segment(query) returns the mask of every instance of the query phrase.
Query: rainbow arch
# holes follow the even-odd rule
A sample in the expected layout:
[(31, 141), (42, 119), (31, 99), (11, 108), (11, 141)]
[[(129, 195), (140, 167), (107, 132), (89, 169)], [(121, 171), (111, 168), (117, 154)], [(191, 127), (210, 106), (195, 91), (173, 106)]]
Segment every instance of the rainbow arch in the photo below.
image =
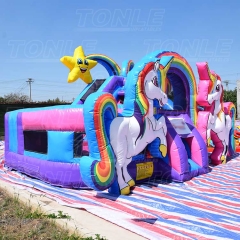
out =
[[(171, 73), (177, 74), (181, 79), (187, 91), (188, 103), (187, 102), (188, 107), (187, 111), (188, 111), (192, 121), (193, 121), (194, 125), (196, 125), (197, 119), (197, 106), (196, 102), (197, 88), (196, 80), (193, 72), (191, 67), (188, 63), (187, 60), (177, 53), (176, 52), (166, 51), (156, 51), (148, 55), (153, 57), (160, 58), (164, 56), (173, 56), (174, 58), (171, 64), (170, 68), (168, 72)], [(165, 85), (163, 89), (167, 87)], [(169, 77), (168, 80), (169, 82)]]
[(110, 76), (116, 75), (119, 76), (121, 72), (120, 68), (116, 62), (112, 59), (105, 55), (99, 54), (91, 54), (86, 56), (86, 59), (90, 59), (96, 61), (104, 67), (108, 72)]

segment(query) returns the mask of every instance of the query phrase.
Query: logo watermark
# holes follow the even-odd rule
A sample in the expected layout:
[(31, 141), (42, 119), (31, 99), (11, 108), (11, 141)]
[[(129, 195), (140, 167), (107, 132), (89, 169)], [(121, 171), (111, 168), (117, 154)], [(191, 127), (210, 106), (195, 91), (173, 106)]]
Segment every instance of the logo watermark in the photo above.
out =
[(208, 39), (195, 39), (191, 40), (185, 39), (181, 40), (173, 39), (162, 40), (158, 39), (145, 39), (144, 44), (146, 47), (146, 54), (154, 51), (159, 49), (162, 50), (172, 51), (176, 52), (180, 54), (189, 61), (194, 61), (205, 60), (207, 59), (213, 61), (229, 61), (231, 53), (231, 49), (233, 44), (233, 39), (219, 39), (215, 42), (211, 41)]
[(165, 14), (165, 9), (159, 9), (150, 9), (147, 13), (141, 9), (124, 9), (126, 10), (118, 9), (111, 10), (107, 9), (100, 9), (96, 10), (90, 9), (77, 9), (76, 12), (78, 19), (77, 30), (84, 31), (160, 31), (162, 27), (164, 14)]
[[(23, 40), (9, 40), (8, 45), (10, 50), (9, 59), (13, 60), (16, 59), (16, 60), (40, 62), (50, 62), (59, 61), (59, 59), (65, 55), (69, 55), (69, 53), (73, 54), (75, 48), (74, 41), (70, 40), (56, 40), (58, 41), (50, 40), (43, 41), (39, 40), (33, 40), (29, 41)], [(84, 52), (91, 53), (95, 51), (97, 43), (97, 40), (83, 40), (77, 44), (84, 46)]]

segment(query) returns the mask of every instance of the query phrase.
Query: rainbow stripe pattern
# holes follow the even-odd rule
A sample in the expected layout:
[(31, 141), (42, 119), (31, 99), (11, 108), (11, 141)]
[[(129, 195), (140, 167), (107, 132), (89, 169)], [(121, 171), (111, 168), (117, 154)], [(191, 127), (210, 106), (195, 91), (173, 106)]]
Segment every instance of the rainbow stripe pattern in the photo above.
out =
[(115, 75), (119, 76), (121, 72), (120, 68), (116, 62), (112, 59), (104, 55), (100, 54), (91, 54), (86, 56), (86, 59), (88, 59), (96, 61), (102, 65), (104, 67), (105, 67), (108, 72), (110, 76)]
[(161, 81), (160, 85), (163, 92), (167, 94), (170, 93), (171, 89), (171, 85), (169, 80), (166, 76), (166, 79), (163, 81)]
[(86, 132), (87, 138), (89, 143), (89, 147), (90, 157), (86, 156), (82, 157), (80, 162), (82, 179), (88, 186), (96, 190), (101, 191), (109, 188), (115, 179), (115, 156), (109, 141), (109, 134), (110, 124), (113, 119), (117, 116), (117, 104), (115, 100), (111, 94), (107, 93), (95, 93), (89, 96), (84, 105), (84, 121)]
[(147, 99), (145, 95), (144, 88), (144, 82), (146, 75), (149, 71), (153, 70), (154, 66), (154, 63), (152, 62), (149, 63), (148, 62), (140, 73), (139, 73), (137, 82), (136, 87), (136, 100), (135, 100), (138, 105), (143, 116), (147, 113), (149, 108), (149, 104)]
[(126, 77), (129, 71), (131, 71), (134, 66), (134, 62), (131, 60), (126, 60), (122, 63), (121, 76)]
[(149, 107), (148, 104), (147, 100), (144, 95), (144, 79), (146, 75), (149, 71), (153, 70), (154, 64), (157, 59), (158, 58), (154, 58), (146, 56), (136, 65), (128, 72), (127, 77), (125, 84), (125, 97), (122, 115), (126, 117), (128, 116), (132, 116), (134, 113), (134, 104), (137, 103), (143, 116), (147, 113)]
[(225, 114), (228, 114), (231, 118), (231, 122), (232, 124), (231, 129), (229, 135), (229, 155), (231, 156), (235, 154), (236, 150), (235, 140), (234, 135), (235, 123), (236, 113), (236, 109), (235, 105), (231, 102), (227, 102), (222, 104), (224, 105), (224, 110)]
[[(170, 70), (171, 69), (177, 69), (181, 72), (182, 72), (185, 77), (187, 80), (190, 90), (190, 100), (189, 105), (190, 109), (190, 115), (192, 122), (193, 120), (194, 125), (196, 125), (197, 117), (197, 106), (196, 101), (197, 91), (197, 87), (195, 77), (191, 67), (188, 63), (186, 59), (179, 55), (178, 53), (166, 51), (160, 52), (157, 51), (152, 54), (153, 55), (158, 58), (160, 58), (164, 56), (173, 56), (174, 58), (171, 64)], [(166, 86), (165, 89), (163, 87), (162, 89), (166, 91)]]

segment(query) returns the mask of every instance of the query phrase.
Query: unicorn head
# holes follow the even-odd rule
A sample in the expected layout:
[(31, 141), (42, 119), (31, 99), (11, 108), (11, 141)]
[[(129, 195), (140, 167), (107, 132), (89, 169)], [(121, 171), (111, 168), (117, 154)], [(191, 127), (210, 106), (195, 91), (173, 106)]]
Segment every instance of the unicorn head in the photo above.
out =
[(160, 59), (158, 59), (154, 62), (150, 62), (144, 67), (143, 72), (139, 74), (140, 78), (138, 82), (138, 93), (137, 95), (139, 99), (144, 99), (141, 102), (145, 109), (147, 113), (148, 111), (149, 105), (149, 101), (156, 99), (159, 101), (160, 106), (162, 106), (167, 103), (168, 99), (166, 94), (162, 91), (160, 82), (165, 81), (167, 73), (170, 67), (173, 58), (171, 55), (170, 57), (166, 56), (168, 57), (163, 57)]
[(222, 104), (223, 98), (223, 88), (220, 76), (215, 73), (215, 72), (212, 71), (210, 72), (211, 76), (212, 85), (211, 94), (209, 91), (208, 97), (207, 99), (209, 104), (211, 104), (215, 101), (220, 101)]
[[(168, 99), (166, 94), (161, 90), (160, 86), (160, 82), (158, 78), (158, 70), (160, 70), (161, 72), (160, 65), (160, 60), (157, 60), (154, 65), (154, 68), (146, 75), (144, 83), (146, 97), (151, 100), (156, 99), (158, 99), (160, 106), (162, 106), (167, 103), (167, 101)], [(163, 77), (162, 75), (161, 77)]]
[(220, 100), (221, 103), (222, 101), (222, 95), (223, 91), (222, 84), (220, 77), (214, 72), (209, 70), (208, 63), (206, 62), (196, 63), (198, 69), (199, 77), (198, 92), (197, 99), (197, 103), (201, 106), (207, 107), (211, 106), (214, 101), (216, 101)]
[(197, 65), (199, 76), (198, 93), (197, 98), (197, 102), (199, 105), (204, 107), (205, 111), (209, 111), (213, 113), (213, 114), (217, 114), (223, 111), (223, 88), (220, 76), (215, 73), (214, 71), (210, 71), (207, 62), (203, 62), (201, 63), (197, 63)]

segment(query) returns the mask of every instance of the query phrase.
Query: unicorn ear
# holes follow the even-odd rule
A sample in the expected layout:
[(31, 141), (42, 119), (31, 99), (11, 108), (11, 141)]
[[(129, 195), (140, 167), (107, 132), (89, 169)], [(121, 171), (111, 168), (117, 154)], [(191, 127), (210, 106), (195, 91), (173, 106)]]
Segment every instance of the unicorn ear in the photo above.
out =
[(199, 80), (210, 80), (214, 82), (216, 78), (217, 77), (213, 75), (215, 74), (212, 70), (212, 73), (210, 70), (207, 62), (199, 62), (197, 63), (196, 63), (198, 71), (199, 76)]
[(154, 71), (158, 71), (160, 66), (160, 59), (156, 60), (156, 61), (154, 65)]

